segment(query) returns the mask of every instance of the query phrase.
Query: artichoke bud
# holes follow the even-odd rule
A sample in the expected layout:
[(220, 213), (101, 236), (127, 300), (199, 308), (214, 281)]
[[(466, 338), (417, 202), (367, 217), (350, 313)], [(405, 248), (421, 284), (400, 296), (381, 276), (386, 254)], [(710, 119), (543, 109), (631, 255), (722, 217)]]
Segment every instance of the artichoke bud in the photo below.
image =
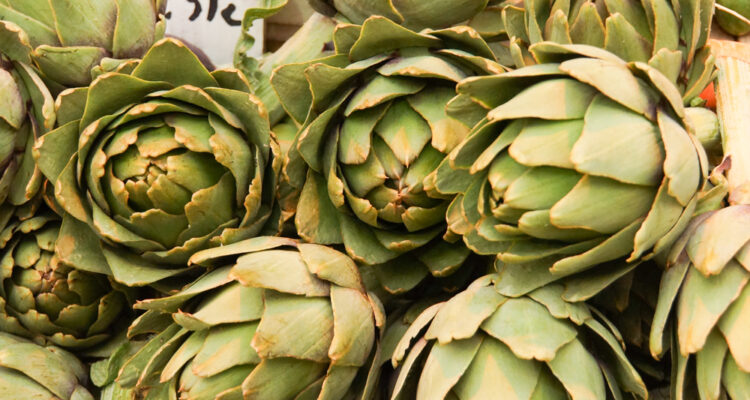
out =
[[(585, 300), (631, 270), (642, 260), (669, 248), (686, 226), (692, 215), (706, 181), (708, 162), (702, 146), (690, 132), (677, 88), (655, 69), (643, 63), (627, 63), (611, 53), (595, 47), (544, 42), (530, 47), (539, 64), (497, 76), (466, 79), (459, 86), (459, 96), (467, 96), (486, 110), (486, 118), (474, 127), (468, 137), (438, 168), (436, 187), (460, 193), (448, 208), (448, 222), (472, 249), (482, 254), (497, 254), (504, 267), (502, 275), (534, 271), (538, 279), (533, 281), (514, 279), (527, 292), (548, 282), (579, 274), (600, 273), (607, 277), (588, 281), (586, 290), (571, 295), (568, 300)], [(471, 173), (471, 178), (457, 186), (455, 176)]]
[[(189, 49), (175, 39), (164, 39), (155, 45), (135, 67), (99, 75), (90, 87), (65, 90), (57, 101), (58, 127), (40, 140), (37, 147), (40, 169), (55, 185), (55, 198), (71, 219), (72, 237), (95, 244), (86, 249), (79, 246), (69, 248), (79, 261), (93, 260), (91, 252), (96, 252), (116, 281), (131, 286), (144, 286), (186, 272), (185, 263), (195, 251), (252, 237), (264, 232), (277, 233), (280, 216), (275, 200), (276, 180), (281, 167), (278, 144), (272, 139), (265, 108), (251, 92), (248, 82), (239, 71), (231, 69), (209, 72)], [(180, 65), (181, 72), (176, 74), (162, 68), (165, 64)], [(132, 267), (144, 272), (132, 275)]]
[[(116, 381), (120, 387), (142, 393), (159, 393), (175, 387), (179, 398), (206, 399), (239, 397), (293, 399), (303, 395), (319, 399), (339, 399), (355, 393), (354, 382), (367, 377), (379, 334), (385, 318), (379, 301), (365, 291), (355, 263), (346, 255), (326, 247), (278, 237), (260, 237), (196, 253), (190, 261), (215, 268), (173, 296), (139, 302), (136, 307), (149, 311), (130, 328), (131, 332), (159, 332), (122, 365)], [(158, 317), (148, 317), (160, 313), (170, 315), (174, 322), (162, 329), (153, 329), (149, 324), (160, 324)]]
[[(280, 100), (291, 117), (303, 124), (290, 149), (284, 176), (289, 184), (299, 190), (295, 221), (300, 236), (308, 241), (325, 244), (343, 243), (350, 255), (359, 262), (372, 265), (392, 264), (395, 270), (406, 264), (414, 265), (410, 281), (415, 284), (429, 275), (444, 276), (456, 270), (470, 253), (461, 246), (451, 246), (441, 239), (445, 231), (445, 212), (452, 196), (439, 192), (433, 185), (433, 174), (440, 163), (469, 132), (470, 122), (448, 116), (444, 107), (454, 95), (456, 83), (467, 77), (503, 72), (490, 49), (474, 30), (466, 27), (455, 27), (418, 33), (407, 29), (384, 17), (373, 16), (359, 26), (340, 24), (333, 35), (337, 54), (309, 62), (285, 65), (275, 70), (272, 81)], [(408, 254), (417, 260), (413, 262), (398, 258)]]
[[(745, 398), (750, 384), (750, 350), (747, 339), (747, 327), (750, 322), (750, 285), (750, 273), (747, 256), (750, 245), (750, 206), (737, 205), (705, 213), (696, 217), (671, 250), (668, 260), (668, 268), (663, 277), (652, 328), (650, 345), (653, 356), (659, 358), (671, 347), (673, 369), (677, 375), (673, 377), (674, 390), (699, 393), (706, 399), (730, 398), (735, 399)], [(695, 368), (684, 368), (689, 363), (694, 363)]]
[(29, 219), (14, 218), (0, 234), (0, 267), (2, 271), (0, 289), (0, 325), (4, 331), (33, 339), (41, 343), (52, 343), (59, 346), (72, 349), (88, 348), (103, 342), (111, 336), (116, 322), (124, 316), (128, 304), (124, 294), (113, 289), (106, 276), (74, 269), (60, 260), (55, 253), (55, 247), (60, 235), (60, 219), (55, 214), (44, 210)]
[(91, 70), (105, 58), (126, 59), (142, 57), (151, 46), (164, 35), (164, 0), (137, 0), (125, 2), (113, 0), (54, 0), (50, 1), (25, 1), (0, 3), (0, 13), (4, 20), (17, 24), (25, 33), (33, 50), (30, 54), (35, 67), (53, 92), (58, 93), (66, 88), (87, 86), (92, 80)]
[(392, 362), (398, 368), (396, 382), (392, 386), (392, 399), (427, 398), (619, 398), (627, 391), (640, 400), (647, 398), (646, 388), (641, 378), (625, 356), (618, 332), (614, 331), (609, 322), (592, 314), (592, 309), (584, 303), (569, 303), (561, 299), (563, 287), (554, 283), (520, 297), (507, 297), (499, 293), (493, 282), (500, 278), (496, 275), (488, 275), (476, 281), (463, 292), (446, 301), (427, 307), (406, 330), (393, 353)]

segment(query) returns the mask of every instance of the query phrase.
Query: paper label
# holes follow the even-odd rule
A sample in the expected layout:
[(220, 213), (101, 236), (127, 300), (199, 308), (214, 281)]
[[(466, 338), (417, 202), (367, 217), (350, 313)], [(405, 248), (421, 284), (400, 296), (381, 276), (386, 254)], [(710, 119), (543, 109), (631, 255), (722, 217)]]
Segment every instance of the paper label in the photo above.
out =
[[(168, 0), (166, 13), (167, 23), (166, 33), (188, 42), (202, 50), (217, 67), (232, 66), (235, 45), (241, 34), (241, 22), (245, 9), (252, 7), (257, 7), (262, 0)], [(254, 22), (249, 32), (257, 39), (255, 45), (249, 54), (258, 57), (262, 55), (263, 33), (263, 22), (259, 20)]]

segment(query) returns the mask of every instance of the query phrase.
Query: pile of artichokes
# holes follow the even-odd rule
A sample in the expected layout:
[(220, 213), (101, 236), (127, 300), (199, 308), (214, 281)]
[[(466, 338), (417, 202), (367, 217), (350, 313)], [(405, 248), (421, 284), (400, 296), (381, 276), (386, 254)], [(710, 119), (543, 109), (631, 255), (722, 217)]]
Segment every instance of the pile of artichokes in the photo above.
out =
[[(287, 6), (287, 0), (272, 0), (245, 11), (233, 66), (214, 69), (178, 38), (165, 37), (166, 0), (0, 0), (0, 395), (1, 399), (114, 400), (277, 400), (694, 399), (750, 399), (750, 235), (750, 122), (749, 63), (713, 56), (709, 40), (715, 5), (713, 0), (308, 0), (315, 12), (278, 51), (256, 58), (247, 53), (255, 41), (247, 29)], [(718, 116), (700, 95), (715, 81), (718, 88)]]

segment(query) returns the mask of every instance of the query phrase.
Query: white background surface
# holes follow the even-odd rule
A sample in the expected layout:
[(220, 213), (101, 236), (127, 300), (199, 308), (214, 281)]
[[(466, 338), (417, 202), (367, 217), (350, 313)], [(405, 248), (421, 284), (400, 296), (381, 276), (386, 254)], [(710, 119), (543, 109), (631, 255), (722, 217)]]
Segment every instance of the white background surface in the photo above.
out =
[[(232, 64), (235, 45), (241, 33), (241, 26), (231, 26), (225, 19), (221, 12), (226, 13), (233, 20), (241, 22), (245, 9), (258, 6), (261, 0), (168, 0), (167, 5), (167, 34), (175, 36), (189, 42), (204, 51), (214, 64), (218, 67), (228, 66)], [(262, 54), (263, 32), (263, 22), (259, 20), (253, 24), (250, 32), (257, 39), (251, 54), (258, 57)], [(211, 20), (209, 14), (213, 4), (215, 11)], [(235, 7), (234, 11), (229, 15), (231, 4)], [(196, 10), (196, 4), (200, 5), (200, 14)], [(191, 16), (195, 19), (190, 20)]]

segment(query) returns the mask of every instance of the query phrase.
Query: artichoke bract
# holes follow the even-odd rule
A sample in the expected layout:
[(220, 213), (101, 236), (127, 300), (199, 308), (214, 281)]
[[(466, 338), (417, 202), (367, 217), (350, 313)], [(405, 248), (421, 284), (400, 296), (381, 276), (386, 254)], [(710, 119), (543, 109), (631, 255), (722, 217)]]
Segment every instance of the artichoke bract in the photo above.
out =
[(36, 139), (53, 128), (55, 123), (54, 99), (40, 78), (29, 65), (31, 61), (27, 47), (28, 37), (16, 24), (0, 20), (0, 183), (0, 231), (15, 211), (15, 207), (27, 204), (39, 191), (42, 185), (43, 177), (32, 157), (33, 144)]
[[(281, 167), (278, 145), (271, 137), (267, 115), (261, 102), (252, 94), (244, 75), (233, 69), (209, 72), (183, 44), (173, 39), (162, 39), (130, 73), (115, 72), (102, 75), (88, 87), (67, 90), (58, 97), (58, 128), (41, 138), (36, 147), (40, 169), (54, 183), (56, 200), (68, 214), (67, 244), (60, 250), (61, 256), (78, 268), (113, 275), (115, 280), (130, 286), (146, 285), (180, 273), (191, 255), (199, 250), (256, 236), (267, 230), (274, 234), (278, 229), (279, 211), (275, 201), (277, 176)], [(178, 72), (164, 66), (179, 66)]]
[(106, 58), (120, 60), (141, 58), (156, 40), (164, 36), (164, 19), (162, 14), (166, 6), (166, 0), (131, 0), (126, 2), (115, 0), (35, 0), (16, 1), (12, 0), (0, 2), (0, 19), (15, 23), (25, 31), (29, 39), (27, 44), (34, 64), (53, 92), (59, 92), (65, 88), (85, 86), (91, 82), (93, 68)]
[(61, 262), (54, 252), (59, 235), (61, 220), (56, 214), (45, 208), (40, 208), (32, 218), (14, 218), (0, 233), (0, 313), (0, 330), (28, 338), (42, 343), (49, 342), (68, 349), (82, 349), (101, 343), (110, 337), (115, 322), (124, 317), (129, 305), (123, 292), (114, 290), (106, 276), (79, 271)]
[(715, 59), (707, 45), (714, 8), (714, 0), (660, 0), (638, 1), (586, 0), (511, 0), (510, 4), (504, 3), (487, 9), (468, 23), (494, 43), (505, 40), (501, 46), (493, 46), (505, 64), (521, 67), (535, 62), (528, 49), (531, 45), (544, 41), (551, 41), (563, 44), (584, 44), (606, 49), (628, 62), (637, 61), (646, 63), (659, 70), (679, 88), (685, 103), (693, 102), (714, 78), (714, 67)]
[[(150, 310), (130, 327), (131, 333), (155, 331), (160, 332), (122, 363), (115, 384), (150, 398), (163, 398), (156, 393), (173, 393), (172, 398), (187, 398), (199, 400), (252, 398), (281, 400), (302, 398), (335, 400), (354, 396), (353, 381), (359, 376), (366, 378), (379, 333), (385, 318), (379, 302), (365, 291), (355, 263), (344, 254), (321, 245), (303, 244), (291, 239), (275, 237), (259, 237), (219, 248), (206, 250), (193, 256), (192, 262), (217, 267), (178, 293), (168, 297), (141, 302), (135, 307)], [(165, 328), (152, 329), (160, 314), (174, 321)], [(117, 366), (118, 357), (113, 357), (109, 364)]]
[(12, 400), (33, 399), (76, 400), (93, 400), (94, 398), (85, 386), (88, 380), (87, 367), (72, 354), (53, 346), (43, 347), (27, 340), (4, 332), (0, 332), (0, 391), (4, 398)]
[[(439, 277), (453, 273), (468, 255), (467, 249), (440, 240), (445, 230), (445, 211), (451, 198), (431, 189), (428, 177), (445, 157), (469, 133), (469, 126), (445, 114), (445, 106), (454, 95), (456, 83), (468, 76), (503, 72), (486, 43), (471, 28), (461, 27), (415, 33), (383, 17), (370, 17), (362, 26), (339, 25), (334, 33), (335, 55), (304, 63), (285, 65), (274, 71), (272, 83), (288, 113), (303, 125), (290, 149), (283, 179), (300, 192), (295, 219), (298, 234), (307, 241), (323, 244), (343, 243), (349, 253), (356, 261), (372, 265), (389, 263), (394, 275), (400, 275), (413, 286), (430, 273)], [(409, 256), (412, 260), (394, 262), (400, 256)]]
[(319, 12), (332, 17), (337, 16), (356, 24), (360, 24), (373, 15), (382, 15), (410, 29), (419, 30), (427, 28), (443, 28), (463, 22), (479, 13), (489, 4), (501, 3), (501, 0), (438, 0), (427, 3), (419, 0), (309, 0), (310, 5)]
[(646, 386), (626, 357), (616, 332), (607, 321), (592, 316), (592, 310), (584, 303), (569, 303), (561, 300), (562, 286), (552, 284), (536, 290), (525, 296), (510, 298), (501, 295), (493, 285), (497, 275), (489, 275), (474, 282), (468, 289), (449, 300), (426, 308), (414, 321), (404, 334), (393, 355), (393, 364), (399, 366), (398, 375), (392, 389), (392, 399), (480, 399), (503, 398), (544, 399), (591, 399), (624, 398), (622, 392), (630, 392), (634, 398), (647, 399)]
[(462, 234), (467, 245), (480, 254), (498, 254), (501, 274), (510, 276), (507, 285), (518, 285), (511, 291), (519, 295), (554, 280), (581, 273), (582, 285), (565, 291), (567, 300), (584, 300), (631, 270), (643, 259), (669, 248), (689, 222), (708, 171), (705, 152), (684, 121), (684, 110), (678, 90), (658, 71), (643, 63), (626, 63), (611, 53), (595, 47), (544, 42), (530, 47), (539, 64), (497, 76), (470, 78), (458, 85), (459, 93), (488, 109), (486, 116), (439, 167), (435, 186), (442, 192), (460, 192), (446, 213), (451, 231)]
[(673, 398), (680, 398), (689, 393), (698, 392), (703, 399), (744, 399), (750, 394), (750, 345), (746, 339), (750, 322), (750, 262), (748, 258), (750, 247), (750, 205), (738, 205), (698, 215), (672, 249), (667, 270), (661, 282), (658, 303), (651, 332), (651, 351), (655, 358), (661, 357), (671, 346), (674, 374), (672, 382)]

